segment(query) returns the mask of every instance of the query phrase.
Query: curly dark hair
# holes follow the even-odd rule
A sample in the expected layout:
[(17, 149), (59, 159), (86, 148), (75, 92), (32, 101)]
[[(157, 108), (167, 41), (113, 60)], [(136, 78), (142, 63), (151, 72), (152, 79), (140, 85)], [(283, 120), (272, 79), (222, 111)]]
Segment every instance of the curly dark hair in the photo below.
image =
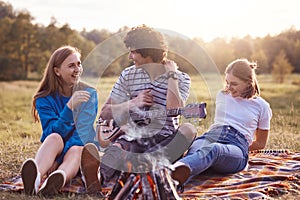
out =
[(124, 42), (127, 48), (131, 51), (135, 51), (140, 54), (145, 58), (149, 56), (151, 57), (153, 61), (158, 63), (163, 61), (165, 58), (167, 54), (167, 46), (164, 39), (163, 35), (159, 32), (143, 24), (143, 25), (132, 28), (127, 34), (124, 39)]

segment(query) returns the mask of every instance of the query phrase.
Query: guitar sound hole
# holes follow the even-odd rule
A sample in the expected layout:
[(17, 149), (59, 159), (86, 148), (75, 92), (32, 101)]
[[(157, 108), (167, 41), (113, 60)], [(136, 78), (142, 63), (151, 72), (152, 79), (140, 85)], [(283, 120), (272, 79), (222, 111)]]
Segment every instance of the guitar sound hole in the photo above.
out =
[(139, 126), (145, 126), (150, 124), (151, 120), (150, 118), (146, 119), (144, 119), (133, 121)]

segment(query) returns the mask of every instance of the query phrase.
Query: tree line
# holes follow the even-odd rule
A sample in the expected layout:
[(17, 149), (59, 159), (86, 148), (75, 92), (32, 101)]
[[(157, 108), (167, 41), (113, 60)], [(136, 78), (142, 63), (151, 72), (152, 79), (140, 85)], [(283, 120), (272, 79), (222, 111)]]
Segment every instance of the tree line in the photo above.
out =
[[(10, 3), (0, 1), (0, 81), (35, 79), (40, 79), (42, 75), (50, 55), (54, 50), (63, 45), (73, 45), (81, 50), (85, 74), (92, 76), (109, 76), (118, 75), (123, 68), (131, 64), (127, 58), (127, 51), (122, 42), (123, 33), (129, 30), (129, 27), (121, 27), (116, 33), (105, 29), (95, 29), (88, 32), (84, 29), (80, 31), (72, 29), (68, 24), (59, 25), (55, 18), (52, 18), (50, 23), (46, 26), (32, 23), (34, 19), (28, 11), (15, 11)], [(168, 58), (176, 60), (182, 71), (189, 73), (206, 72), (213, 71), (216, 67), (220, 72), (224, 72), (226, 65), (236, 58), (245, 58), (258, 63), (258, 73), (272, 73), (275, 79), (282, 83), (286, 74), (300, 72), (300, 31), (292, 27), (275, 36), (268, 35), (262, 38), (258, 37), (254, 38), (247, 36), (243, 38), (232, 38), (229, 40), (222, 38), (217, 38), (209, 42), (205, 42), (200, 38), (195, 38), (191, 39), (175, 34), (165, 34), (169, 48)]]

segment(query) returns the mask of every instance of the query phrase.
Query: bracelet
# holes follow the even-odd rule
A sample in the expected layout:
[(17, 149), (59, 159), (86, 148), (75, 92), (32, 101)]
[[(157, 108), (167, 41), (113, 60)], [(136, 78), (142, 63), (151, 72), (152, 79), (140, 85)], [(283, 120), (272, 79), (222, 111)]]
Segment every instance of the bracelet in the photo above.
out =
[(176, 72), (172, 71), (169, 71), (167, 75), (167, 79), (171, 78), (175, 80), (179, 79), (178, 78), (178, 74), (177, 76)]

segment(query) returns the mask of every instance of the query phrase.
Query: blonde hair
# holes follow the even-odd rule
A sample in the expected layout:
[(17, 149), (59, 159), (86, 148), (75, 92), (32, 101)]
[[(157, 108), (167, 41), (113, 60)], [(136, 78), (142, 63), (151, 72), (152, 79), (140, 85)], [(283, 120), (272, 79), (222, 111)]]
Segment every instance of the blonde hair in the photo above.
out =
[[(260, 95), (260, 88), (257, 79), (255, 71), (256, 67), (257, 69), (257, 64), (254, 62), (250, 62), (246, 59), (237, 59), (230, 63), (227, 67), (225, 71), (225, 74), (231, 73), (236, 77), (244, 81), (249, 83), (249, 85), (246, 89), (242, 94), (241, 96), (242, 98), (246, 98), (248, 99)], [(226, 90), (226, 87), (223, 91), (228, 92), (228, 87)]]

